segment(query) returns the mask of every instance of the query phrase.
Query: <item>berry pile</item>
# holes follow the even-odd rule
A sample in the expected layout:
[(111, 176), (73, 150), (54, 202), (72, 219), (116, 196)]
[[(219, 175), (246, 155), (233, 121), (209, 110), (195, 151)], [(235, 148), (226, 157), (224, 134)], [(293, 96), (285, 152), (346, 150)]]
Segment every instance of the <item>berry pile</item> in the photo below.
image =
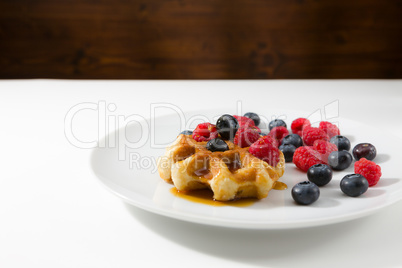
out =
[[(346, 137), (339, 136), (340, 132), (339, 128), (335, 125), (329, 122), (325, 121), (320, 122), (319, 127), (312, 127), (309, 120), (304, 118), (298, 118), (292, 122), (292, 126), (297, 133), (300, 133), (304, 144), (304, 148), (296, 150), (293, 159), (293, 163), (299, 168), (304, 171), (306, 171), (313, 165), (321, 163), (324, 164), (330, 164), (333, 169), (334, 168), (340, 170), (348, 167), (351, 164), (345, 163), (343, 158), (339, 160), (338, 153), (335, 152), (346, 149), (345, 143), (350, 141)], [(332, 163), (336, 163), (336, 166), (329, 163), (332, 158)], [(340, 153), (342, 156), (346, 153)], [(342, 137), (342, 139), (338, 138)]]
[(193, 139), (200, 142), (207, 141), (206, 148), (211, 151), (225, 151), (230, 149), (225, 141), (230, 141), (242, 148), (247, 148), (251, 154), (272, 166), (276, 166), (280, 160), (281, 151), (287, 163), (293, 163), (298, 168), (307, 173), (308, 180), (294, 185), (291, 194), (296, 203), (306, 205), (314, 203), (320, 196), (319, 187), (325, 186), (332, 180), (333, 172), (348, 169), (355, 159), (354, 168), (354, 174), (345, 175), (340, 182), (340, 190), (348, 196), (355, 197), (359, 196), (366, 192), (368, 188), (377, 184), (382, 175), (380, 166), (373, 162), (377, 152), (375, 147), (369, 143), (361, 143), (356, 145), (350, 154), (351, 144), (348, 138), (342, 135), (337, 125), (327, 121), (322, 121), (314, 128), (308, 118), (298, 118), (292, 121), (289, 132), (286, 122), (281, 119), (275, 119), (268, 123), (269, 133), (262, 132), (259, 126), (261, 119), (257, 113), (248, 112), (242, 116), (225, 114), (218, 118), (216, 125), (209, 123), (199, 124), (194, 131), (186, 130), (179, 134), (192, 135)]
[[(263, 134), (258, 126), (261, 121), (258, 114), (249, 112), (242, 116), (225, 114), (219, 117), (215, 125), (208, 123), (199, 124), (193, 132), (186, 130), (179, 134), (192, 135), (193, 139), (200, 142), (207, 141), (206, 148), (212, 152), (229, 150), (228, 144), (224, 141), (231, 141), (240, 147), (245, 148), (249, 147), (249, 152), (256, 157), (266, 162), (272, 166), (276, 166), (280, 160), (280, 151), (278, 147), (283, 139), (288, 136), (289, 132), (283, 120), (278, 120), (270, 123), (271, 132), (268, 134)], [(289, 143), (296, 143), (302, 146), (302, 139), (298, 136), (299, 140), (288, 137)], [(289, 162), (292, 162), (294, 149), (291, 158), (287, 158)]]
[[(315, 187), (327, 185), (332, 179), (333, 171), (345, 170), (351, 166), (353, 162), (353, 156), (356, 160), (354, 167), (354, 174), (349, 174), (343, 177), (340, 183), (340, 188), (342, 192), (351, 197), (356, 197), (361, 195), (366, 192), (368, 188), (377, 184), (381, 176), (381, 167), (371, 161), (376, 157), (376, 149), (371, 143), (361, 143), (355, 146), (352, 151), (353, 155), (348, 151), (351, 149), (351, 144), (348, 138), (341, 135), (338, 127), (330, 122), (324, 121), (320, 122), (318, 127), (312, 127), (310, 121), (304, 118), (298, 118), (292, 122), (291, 127), (293, 133), (301, 136), (303, 145), (296, 149), (293, 154), (293, 163), (300, 169), (307, 172), (308, 181), (296, 184), (292, 190), (292, 196), (296, 203), (307, 205), (316, 201), (320, 193), (315, 190)], [(310, 201), (305, 202), (306, 198)], [(287, 137), (282, 140), (287, 140)]]
[(279, 148), (284, 154), (286, 162), (293, 162), (298, 169), (307, 172), (308, 180), (295, 185), (292, 190), (292, 196), (296, 203), (308, 205), (316, 201), (319, 196), (319, 187), (326, 185), (332, 180), (333, 171), (345, 170), (351, 166), (353, 162), (353, 156), (357, 160), (354, 165), (354, 174), (347, 175), (341, 180), (340, 187), (342, 192), (349, 196), (356, 197), (366, 192), (368, 188), (377, 184), (381, 176), (381, 168), (372, 161), (376, 155), (376, 149), (371, 143), (362, 143), (355, 146), (353, 150), (353, 155), (349, 151), (351, 148), (351, 144), (348, 138), (341, 135), (338, 125), (325, 121), (320, 122), (318, 127), (313, 127), (308, 119), (304, 118), (297, 118), (292, 122), (291, 127), (292, 134), (287, 135), (286, 123), (281, 120), (275, 120), (271, 122), (269, 126), (271, 131), (268, 135), (276, 139), (280, 145)]

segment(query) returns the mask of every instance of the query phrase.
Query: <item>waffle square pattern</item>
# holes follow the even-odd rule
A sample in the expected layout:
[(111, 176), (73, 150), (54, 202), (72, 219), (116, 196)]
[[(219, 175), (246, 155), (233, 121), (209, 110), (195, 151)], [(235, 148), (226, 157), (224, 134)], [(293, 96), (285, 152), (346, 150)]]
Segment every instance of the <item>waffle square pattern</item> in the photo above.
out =
[(267, 197), (268, 193), (273, 187), (276, 181), (283, 175), (285, 168), (285, 160), (281, 151), (280, 154), (280, 161), (275, 167), (271, 166), (266, 162), (261, 160), (249, 153), (249, 147), (241, 148), (233, 143), (228, 141), (229, 150), (222, 152), (212, 152), (206, 149), (207, 142), (197, 142), (189, 135), (180, 134), (172, 145), (166, 149), (165, 155), (158, 159), (158, 169), (160, 177), (169, 183), (173, 183), (177, 190), (182, 191), (190, 191), (200, 189), (210, 188), (214, 194), (213, 199), (220, 201), (227, 201), (242, 198), (256, 198), (261, 199)]

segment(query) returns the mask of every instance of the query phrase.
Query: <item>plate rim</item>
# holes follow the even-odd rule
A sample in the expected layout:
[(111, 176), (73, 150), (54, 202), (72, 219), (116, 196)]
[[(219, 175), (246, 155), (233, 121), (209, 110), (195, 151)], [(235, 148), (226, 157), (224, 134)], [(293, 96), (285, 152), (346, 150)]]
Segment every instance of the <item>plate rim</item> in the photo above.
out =
[(192, 223), (201, 224), (212, 226), (243, 229), (274, 230), (296, 229), (301, 228), (306, 228), (334, 224), (349, 221), (371, 215), (384, 208), (392, 205), (400, 200), (400, 198), (392, 198), (392, 200), (374, 208), (368, 209), (353, 213), (351, 212), (341, 216), (328, 217), (321, 219), (307, 219), (290, 222), (284, 221), (280, 221), (272, 223), (262, 222), (252, 222), (236, 220), (235, 221), (218, 218), (211, 219), (211, 218), (205, 216), (201, 217), (197, 217), (196, 214), (186, 214), (172, 210), (167, 211), (156, 206), (150, 206), (138, 201), (135, 201), (116, 189), (122, 187), (111, 182), (103, 180), (93, 171), (94, 176), (95, 176), (100, 184), (113, 194), (123, 200), (123, 201), (140, 209), (163, 216)]

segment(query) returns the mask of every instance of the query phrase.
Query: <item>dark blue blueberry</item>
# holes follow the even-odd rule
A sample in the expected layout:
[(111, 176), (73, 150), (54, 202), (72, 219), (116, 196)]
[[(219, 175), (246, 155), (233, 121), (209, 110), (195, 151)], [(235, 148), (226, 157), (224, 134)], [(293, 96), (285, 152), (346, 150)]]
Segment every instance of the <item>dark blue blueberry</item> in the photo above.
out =
[(238, 122), (236, 118), (228, 114), (224, 114), (217, 120), (216, 125), (217, 130), (223, 140), (228, 140), (232, 141), (239, 127), (239, 126)]
[(328, 158), (328, 163), (330, 167), (334, 170), (343, 170), (349, 167), (351, 164), (353, 160), (353, 158), (349, 152), (347, 151), (335, 151), (331, 153), (330, 154)]
[(286, 123), (283, 120), (279, 119), (274, 119), (276, 120), (272, 120), (269, 124), (269, 130), (272, 130), (274, 127), (281, 126), (287, 127)]
[(256, 126), (258, 126), (260, 123), (260, 116), (259, 118), (258, 114), (250, 112), (246, 113), (245, 112), (244, 116), (249, 118), (253, 120)]
[(286, 136), (282, 139), (282, 145), (287, 144), (291, 144), (295, 146), (297, 148), (303, 145), (303, 141), (301, 137), (299, 135), (295, 134), (290, 134)]
[(213, 152), (218, 151), (222, 152), (225, 151), (229, 150), (229, 148), (225, 141), (219, 138), (216, 138), (209, 141), (208, 142), (206, 146), (207, 149)]
[(318, 186), (323, 186), (327, 184), (331, 181), (333, 173), (333, 172), (329, 166), (324, 164), (317, 164), (312, 166), (308, 169), (307, 176), (309, 180), (310, 181), (314, 183)]
[(366, 192), (369, 186), (369, 184), (366, 178), (359, 174), (350, 174), (343, 177), (343, 178), (340, 183), (340, 187), (343, 193), (344, 193), (349, 196), (354, 197), (360, 196), (362, 194)]
[(304, 182), (297, 183), (292, 189), (291, 193), (294, 200), (299, 204), (304, 205), (308, 205), (313, 203), (318, 199), (320, 195), (320, 191), (318, 186), (312, 182), (308, 181), (302, 181)]
[(285, 161), (286, 162), (292, 162), (293, 160), (293, 156), (296, 149), (296, 147), (294, 145), (290, 144), (281, 144), (283, 145), (279, 146), (279, 150), (281, 150), (284, 155)]
[(189, 130), (185, 130), (180, 133), (180, 134), (187, 135), (192, 135), (193, 133), (193, 132)]
[(369, 143), (360, 143), (354, 147), (352, 152), (355, 159), (358, 160), (359, 160), (364, 157), (365, 158), (368, 160), (373, 160), (376, 156), (377, 152), (375, 146)]
[(336, 135), (338, 136), (335, 136), (330, 139), (330, 143), (332, 143), (336, 145), (338, 149), (338, 151), (344, 150), (349, 151), (351, 147), (351, 144), (348, 138), (345, 137), (340, 135)]

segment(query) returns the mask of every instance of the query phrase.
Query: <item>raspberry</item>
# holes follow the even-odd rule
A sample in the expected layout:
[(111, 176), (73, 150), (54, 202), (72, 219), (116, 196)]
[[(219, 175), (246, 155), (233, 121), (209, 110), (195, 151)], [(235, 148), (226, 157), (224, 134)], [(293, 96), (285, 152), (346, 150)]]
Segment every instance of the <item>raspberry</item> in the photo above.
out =
[(328, 157), (330, 153), (334, 151), (338, 151), (338, 149), (336, 145), (326, 141), (322, 140), (315, 140), (313, 144), (313, 149), (317, 151), (320, 155), (321, 160), (326, 163), (328, 163)]
[(315, 140), (322, 140), (329, 141), (329, 138), (327, 134), (322, 130), (318, 128), (312, 127), (304, 127), (303, 131), (302, 132), (302, 138), (306, 146), (312, 146)]
[(262, 140), (264, 144), (267, 143), (269, 143), (273, 145), (273, 146), (278, 148), (279, 146), (279, 144), (277, 140), (271, 136), (267, 135), (262, 137), (259, 139), (259, 141)]
[(239, 124), (239, 125), (240, 128), (245, 127), (243, 128), (251, 127), (255, 127), (255, 124), (253, 120), (247, 117), (243, 116), (234, 115), (233, 118), (234, 116), (237, 120)]
[(281, 143), (283, 138), (289, 134), (289, 132), (286, 127), (280, 126), (276, 127), (274, 127), (269, 133), (268, 135), (271, 136), (277, 140), (280, 145)]
[(274, 167), (279, 163), (280, 159), (280, 153), (278, 148), (274, 145), (273, 141), (275, 141), (272, 137), (266, 136), (264, 136), (250, 146), (249, 151), (251, 154), (260, 159), (266, 162), (270, 165)]
[(300, 169), (306, 172), (312, 166), (316, 164), (326, 164), (321, 160), (320, 155), (320, 153), (314, 150), (312, 147), (308, 146), (302, 146), (298, 148), (297, 148), (293, 156), (293, 163)]
[(215, 125), (214, 125), (210, 123), (200, 123), (202, 124), (198, 124), (192, 135), (193, 139), (199, 142), (212, 140), (218, 137), (218, 133)]
[(321, 129), (331, 138), (335, 136), (340, 135), (340, 131), (338, 127), (335, 125), (331, 123), (326, 121), (322, 121), (321, 123), (320, 121), (319, 128)]
[[(261, 144), (268, 144), (268, 143), (273, 145), (274, 147), (278, 148), (279, 146), (278, 141), (270, 136), (266, 135), (267, 136), (264, 136), (258, 139), (258, 142)], [(257, 143), (256, 141), (255, 143)]]
[(375, 163), (365, 158), (361, 158), (359, 161), (355, 162), (354, 168), (354, 172), (363, 176), (368, 180), (369, 186), (373, 186), (377, 184), (382, 174), (381, 171), (381, 167)]
[(239, 129), (238, 129), (234, 138), (234, 143), (243, 148), (249, 146), (255, 142), (260, 138), (260, 136), (257, 130), (250, 128), (241, 128)]
[(261, 129), (259, 127), (255, 126), (253, 126), (249, 127), (255, 130), (259, 133), (261, 133)]
[(302, 136), (302, 131), (304, 127), (310, 127), (311, 125), (310, 121), (308, 119), (304, 118), (297, 118), (292, 122), (291, 127), (292, 133), (297, 134), (300, 136)]

